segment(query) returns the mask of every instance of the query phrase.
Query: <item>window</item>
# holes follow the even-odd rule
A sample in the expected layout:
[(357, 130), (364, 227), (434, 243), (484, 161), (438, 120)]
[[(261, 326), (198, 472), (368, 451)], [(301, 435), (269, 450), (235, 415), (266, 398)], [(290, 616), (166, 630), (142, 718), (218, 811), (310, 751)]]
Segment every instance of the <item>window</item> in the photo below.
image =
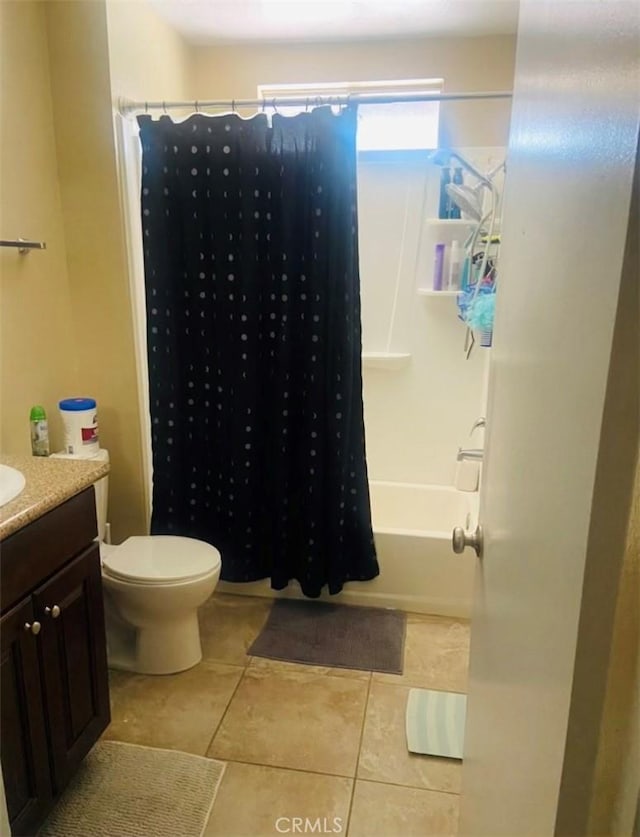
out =
[[(359, 152), (435, 149), (438, 145), (439, 101), (421, 102), (401, 102), (385, 104), (358, 105), (358, 116), (357, 148)], [(434, 93), (441, 91), (443, 79), (411, 79), (390, 81), (262, 85), (258, 86), (258, 97), (266, 101), (291, 97), (308, 99), (309, 106), (314, 106), (316, 97), (376, 94), (388, 95), (423, 92)], [(304, 110), (304, 106), (278, 105), (277, 111), (288, 116)], [(267, 107), (267, 111), (273, 113), (275, 109)]]

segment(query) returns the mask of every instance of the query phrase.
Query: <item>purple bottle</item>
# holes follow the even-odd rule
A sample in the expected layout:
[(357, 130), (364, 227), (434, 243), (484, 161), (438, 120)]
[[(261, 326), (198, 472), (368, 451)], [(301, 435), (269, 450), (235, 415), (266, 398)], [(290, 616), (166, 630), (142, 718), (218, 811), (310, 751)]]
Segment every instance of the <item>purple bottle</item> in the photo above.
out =
[(438, 243), (435, 247), (434, 267), (433, 276), (433, 291), (442, 291), (443, 287), (444, 261), (445, 245), (444, 243)]

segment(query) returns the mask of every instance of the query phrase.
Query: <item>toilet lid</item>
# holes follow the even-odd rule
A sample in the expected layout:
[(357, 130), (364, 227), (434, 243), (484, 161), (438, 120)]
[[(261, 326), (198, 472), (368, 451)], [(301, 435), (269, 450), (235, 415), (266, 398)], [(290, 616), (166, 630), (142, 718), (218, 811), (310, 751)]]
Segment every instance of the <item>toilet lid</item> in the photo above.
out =
[(221, 557), (219, 551), (208, 543), (191, 538), (172, 536), (132, 536), (114, 550), (102, 555), (102, 565), (108, 575), (125, 581), (150, 584), (186, 581), (201, 578), (215, 571), (221, 565)]

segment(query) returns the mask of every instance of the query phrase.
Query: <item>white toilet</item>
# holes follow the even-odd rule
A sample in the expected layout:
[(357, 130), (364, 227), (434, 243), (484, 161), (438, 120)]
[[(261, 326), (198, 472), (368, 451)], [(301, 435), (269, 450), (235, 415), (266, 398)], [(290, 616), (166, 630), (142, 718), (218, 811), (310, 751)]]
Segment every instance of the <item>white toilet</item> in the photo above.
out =
[[(220, 575), (221, 559), (219, 551), (207, 543), (192, 538), (172, 536), (132, 536), (118, 546), (104, 543), (108, 496), (108, 476), (95, 483), (96, 506), (102, 568), (109, 667), (147, 674), (170, 674), (191, 668), (202, 659), (197, 609), (212, 595)], [(108, 460), (108, 451), (101, 449), (94, 459)]]

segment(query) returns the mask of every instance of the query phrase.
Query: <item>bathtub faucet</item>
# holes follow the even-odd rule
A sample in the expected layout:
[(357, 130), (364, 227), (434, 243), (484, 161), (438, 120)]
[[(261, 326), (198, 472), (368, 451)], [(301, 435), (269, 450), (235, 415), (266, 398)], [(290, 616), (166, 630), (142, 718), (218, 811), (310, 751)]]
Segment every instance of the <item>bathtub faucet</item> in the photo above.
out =
[(458, 462), (463, 461), (482, 461), (484, 453), (483, 449), (466, 449), (458, 448), (457, 458), (456, 456)]

